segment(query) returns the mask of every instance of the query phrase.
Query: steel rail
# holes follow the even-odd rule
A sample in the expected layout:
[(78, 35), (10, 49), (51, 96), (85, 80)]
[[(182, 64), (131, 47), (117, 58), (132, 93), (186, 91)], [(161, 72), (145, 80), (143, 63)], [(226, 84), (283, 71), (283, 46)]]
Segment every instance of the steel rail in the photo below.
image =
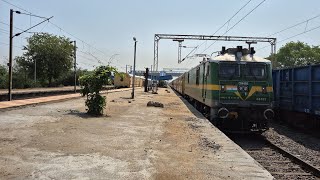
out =
[(295, 163), (300, 165), (301, 166), (314, 175), (318, 177), (320, 177), (320, 170), (318, 169), (314, 166), (295, 156), (289, 152), (285, 150), (277, 145), (273, 143), (266, 138), (264, 136), (264, 141), (274, 149), (276, 150), (287, 157), (293, 160)]

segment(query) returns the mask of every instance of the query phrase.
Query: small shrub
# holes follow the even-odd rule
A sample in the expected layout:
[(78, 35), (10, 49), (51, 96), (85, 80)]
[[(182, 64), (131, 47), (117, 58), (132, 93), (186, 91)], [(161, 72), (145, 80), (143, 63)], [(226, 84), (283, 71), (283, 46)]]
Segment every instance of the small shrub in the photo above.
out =
[(89, 94), (87, 99), (85, 103), (88, 108), (88, 113), (91, 114), (95, 115), (99, 115), (103, 114), (103, 110), (105, 109), (106, 105), (106, 97), (99, 94)]
[(80, 84), (82, 88), (81, 89), (81, 93), (83, 96), (87, 96), (87, 98), (85, 104), (88, 107), (87, 112), (88, 114), (97, 115), (102, 115), (104, 110), (106, 106), (106, 99), (105, 97), (100, 95), (100, 91), (102, 90), (103, 86), (109, 84), (111, 81), (111, 72), (117, 72), (115, 68), (110, 66), (101, 66), (96, 68), (93, 72), (94, 73), (84, 75), (79, 78)]

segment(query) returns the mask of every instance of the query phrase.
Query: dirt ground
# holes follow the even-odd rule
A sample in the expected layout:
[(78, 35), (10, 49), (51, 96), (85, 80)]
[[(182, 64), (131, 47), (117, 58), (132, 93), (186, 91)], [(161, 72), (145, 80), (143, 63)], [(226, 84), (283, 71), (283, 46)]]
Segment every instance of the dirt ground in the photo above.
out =
[[(248, 175), (253, 179), (271, 177), (263, 170), (256, 170), (259, 165), (242, 162), (244, 169), (234, 164), (237, 158), (232, 154), (227, 157), (232, 159), (222, 158), (224, 152), (233, 147), (213, 140), (202, 131), (202, 127), (211, 128), (204, 120), (200, 123), (195, 116), (172, 91), (168, 94), (164, 89), (160, 89), (158, 94), (145, 93), (139, 88), (134, 101), (130, 99), (130, 91), (107, 94), (107, 103), (106, 114), (101, 117), (91, 117), (85, 113), (84, 100), (83, 98), (56, 103), (35, 106), (0, 112), (0, 179), (227, 179), (242, 179)], [(149, 107), (145, 106), (149, 100), (162, 102), (165, 108)], [(250, 163), (252, 159), (247, 155), (243, 155)], [(230, 162), (226, 167), (225, 162)]]

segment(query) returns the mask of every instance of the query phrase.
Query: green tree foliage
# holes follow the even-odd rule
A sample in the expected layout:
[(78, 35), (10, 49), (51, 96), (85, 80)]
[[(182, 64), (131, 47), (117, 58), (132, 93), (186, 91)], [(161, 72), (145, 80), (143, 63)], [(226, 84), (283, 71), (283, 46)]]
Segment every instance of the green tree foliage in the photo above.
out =
[(320, 47), (318, 46), (309, 46), (308, 44), (301, 42), (297, 41), (299, 42), (290, 42), (285, 45), (285, 46), (281, 47), (276, 55), (276, 60), (277, 61), (273, 62), (274, 67), (289, 67), (302, 66), (310, 64), (315, 64), (320, 63)]
[(92, 73), (81, 76), (79, 80), (82, 87), (81, 92), (82, 96), (87, 96), (87, 99), (85, 103), (88, 108), (87, 110), (88, 114), (97, 115), (102, 115), (104, 109), (106, 105), (106, 102), (105, 97), (100, 95), (100, 91), (102, 90), (103, 86), (104, 85), (111, 84), (111, 77), (112, 73), (117, 73), (117, 72), (116, 68), (109, 66), (98, 66)]
[(32, 35), (28, 40), (28, 45), (23, 48), (28, 52), (24, 53), (22, 57), (17, 57), (17, 64), (28, 71), (28, 76), (32, 76), (36, 64), (37, 77), (44, 87), (46, 82), (51, 87), (53, 81), (62, 77), (71, 70), (73, 63), (73, 58), (71, 55), (73, 54), (74, 46), (70, 43), (70, 39), (64, 37), (53, 35), (46, 33), (39, 34)]
[(0, 89), (2, 89), (7, 88), (8, 84), (7, 86), (8, 82), (7, 84), (8, 80), (7, 82), (8, 76), (8, 74), (6, 66), (0, 65)]
[[(34, 73), (30, 71), (29, 66), (24, 65), (24, 66), (18, 64), (18, 63), (13, 66), (13, 75), (12, 80), (13, 88), (20, 88), (18, 89), (25, 88), (30, 88), (35, 87), (37, 86), (34, 81)], [(18, 56), (16, 57), (15, 57), (14, 61), (19, 62), (27, 62), (25, 57), (23, 56)]]

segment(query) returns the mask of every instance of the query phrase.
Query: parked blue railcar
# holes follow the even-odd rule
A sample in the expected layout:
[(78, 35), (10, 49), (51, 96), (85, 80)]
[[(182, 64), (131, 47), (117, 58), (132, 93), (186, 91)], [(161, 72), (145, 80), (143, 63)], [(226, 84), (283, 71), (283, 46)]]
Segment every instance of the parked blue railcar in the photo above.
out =
[[(275, 105), (279, 110), (280, 116), (288, 119), (291, 121), (298, 122), (298, 124), (307, 124), (309, 120), (311, 124), (310, 126), (320, 126), (320, 64), (318, 65), (312, 65), (300, 67), (281, 69), (277, 70), (273, 70), (273, 82)], [(302, 116), (296, 114), (295, 111), (306, 115), (307, 118), (303, 119)], [(291, 113), (291, 115), (287, 114)]]

